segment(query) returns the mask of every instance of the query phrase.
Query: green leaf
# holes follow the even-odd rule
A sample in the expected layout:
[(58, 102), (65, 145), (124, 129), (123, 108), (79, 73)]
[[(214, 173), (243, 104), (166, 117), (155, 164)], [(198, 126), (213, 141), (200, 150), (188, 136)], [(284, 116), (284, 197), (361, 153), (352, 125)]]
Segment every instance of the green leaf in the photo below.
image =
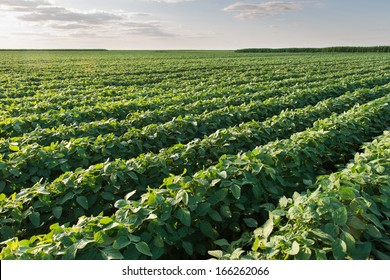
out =
[(165, 252), (163, 247), (154, 247), (152, 250), (152, 260), (156, 260), (160, 259), (160, 258), (164, 253)]
[(116, 209), (117, 207), (118, 209), (126, 207), (128, 205), (128, 201), (123, 199), (119, 199), (121, 200), (117, 200), (114, 205)]
[[(186, 198), (184, 198), (186, 194), (188, 195), (186, 191), (184, 189), (180, 189), (177, 193), (175, 199), (175, 200), (179, 202), (180, 201), (182, 201)], [(182, 202), (185, 204), (187, 203)], [(187, 200), (188, 202), (188, 197)]]
[(58, 219), (62, 216), (62, 214), (63, 208), (61, 206), (57, 206), (52, 208), (52, 212), (55, 218)]
[(207, 252), (209, 253), (208, 254), (212, 256), (213, 257), (214, 257), (218, 259), (222, 258), (223, 254), (224, 253), (220, 250), (211, 250)]
[(218, 239), (220, 240), (215, 240), (214, 243), (215, 244), (221, 247), (224, 246), (228, 246), (230, 245), (228, 241), (225, 239)]
[(304, 238), (303, 240), (302, 238), (302, 243), (305, 245), (310, 247), (315, 244), (315, 241), (311, 239)]
[(333, 242), (334, 240), (334, 239), (331, 235), (326, 233), (319, 229), (313, 229), (312, 232), (323, 241), (328, 241)]
[(156, 247), (163, 248), (164, 246), (164, 242), (163, 238), (159, 235), (156, 235), (153, 240), (153, 245)]
[(244, 218), (244, 221), (247, 226), (251, 228), (256, 228), (258, 226), (258, 222), (255, 219), (251, 218)]
[(130, 234), (131, 235), (128, 235), (129, 240), (132, 242), (140, 242), (141, 240), (142, 239), (138, 236)]
[(94, 242), (94, 240), (92, 240), (82, 239), (78, 242), (74, 244), (77, 245), (77, 249), (80, 250), (84, 248), (89, 244)]
[(40, 213), (38, 212), (33, 212), (29, 215), (29, 219), (33, 226), (37, 227), (39, 226), (41, 222), (40, 221)]
[(383, 230), (385, 230), (385, 229), (382, 224), (376, 216), (372, 214), (366, 213), (362, 213), (362, 216), (367, 219), (373, 223), (374, 223), (375, 226)]
[(199, 226), (202, 233), (208, 237), (212, 239), (216, 239), (218, 236), (218, 234), (208, 221), (203, 221), (203, 220), (199, 222)]
[(263, 228), (263, 236), (264, 238), (268, 238), (268, 236), (272, 233), (274, 225), (273, 221), (274, 220), (271, 219), (267, 220), (265, 224), (264, 224), (262, 228)]
[(328, 223), (324, 225), (322, 229), (324, 232), (330, 235), (334, 238), (335, 238), (339, 235), (340, 227), (332, 223)]
[(231, 259), (234, 260), (238, 260), (240, 257), (245, 251), (241, 248), (238, 248), (234, 250), (231, 255)]
[(382, 234), (381, 233), (378, 229), (378, 228), (371, 224), (368, 224), (367, 227), (367, 232), (371, 237), (379, 239), (380, 238), (382, 238)]
[[(390, 226), (390, 220), (383, 220), (382, 223), (384, 225)], [(390, 216), (390, 212), (389, 214), (386, 216)]]
[(9, 149), (14, 152), (18, 152), (20, 150), (19, 146), (13, 145), (11, 145), (10, 144)]
[(7, 240), (7, 239), (15, 237), (16, 233), (15, 233), (14, 229), (10, 228), (12, 227), (6, 226), (1, 226), (0, 229), (0, 234), (3, 236), (1, 236), (3, 240)]
[(182, 244), (183, 247), (186, 253), (191, 256), (192, 254), (193, 256), (193, 246), (190, 242), (186, 241), (185, 240)]
[[(75, 244), (74, 240), (71, 239), (69, 235), (63, 235), (60, 239), (61, 244), (66, 248), (71, 246), (71, 245)], [(30, 240), (32, 243), (31, 239)], [(34, 238), (33, 236), (32, 238)]]
[(252, 250), (256, 252), (257, 252), (258, 248), (259, 250), (260, 245), (260, 241), (259, 237), (256, 237), (254, 243), (253, 241)]
[(9, 169), (9, 171), (13, 176), (17, 177), (22, 173), (19, 171), (20, 170), (14, 167), (13, 167)]
[(365, 260), (369, 258), (372, 249), (372, 245), (370, 242), (366, 242), (364, 243), (356, 243), (356, 246), (352, 252), (351, 255), (354, 260)]
[(119, 260), (123, 259), (123, 255), (121, 254), (119, 250), (115, 249), (112, 247), (108, 247), (104, 249), (101, 252), (103, 259), (108, 260)]
[(136, 173), (132, 171), (131, 171), (128, 173), (126, 174), (135, 181), (138, 181), (138, 177)]
[(262, 198), (264, 195), (264, 190), (262, 190), (260, 186), (253, 186), (252, 188), (252, 192), (255, 198), (258, 199), (262, 199)]
[(336, 260), (344, 260), (347, 252), (347, 247), (346, 243), (342, 240), (341, 239), (337, 239), (333, 241), (332, 246), (332, 251), (333, 255)]
[(99, 232), (95, 232), (94, 235), (94, 241), (99, 244), (103, 244), (104, 243), (106, 238), (105, 234), (101, 231), (97, 231)]
[(216, 179), (212, 180), (212, 182), (210, 184), (211, 187), (213, 187), (221, 181), (221, 179)]
[(48, 192), (48, 190), (43, 187), (45, 186), (40, 186), (40, 187), (36, 189), (36, 193), (45, 195), (49, 195), (51, 194), (49, 190)]
[(188, 227), (191, 225), (191, 214), (189, 210), (187, 209), (181, 208), (177, 211), (176, 216), (179, 220), (180, 220), (182, 224)]
[(293, 256), (298, 254), (300, 249), (300, 246), (298, 242), (294, 241), (293, 241), (291, 249), (286, 252), (288, 255), (292, 255)]
[(0, 171), (7, 168), (8, 166), (8, 164), (4, 162), (0, 162)]
[(288, 199), (284, 196), (279, 199), (279, 203), (280, 207), (284, 208), (286, 207), (288, 203)]
[(351, 200), (355, 199), (355, 195), (356, 189), (355, 189), (351, 187), (341, 187), (341, 188), (338, 193), (340, 196), (342, 200)]
[(140, 253), (145, 255), (148, 256), (152, 257), (152, 253), (151, 252), (148, 244), (144, 242), (140, 242), (135, 245), (135, 246), (138, 252), (140, 252)]
[(222, 171), (217, 174), (222, 178), (225, 179), (227, 178), (227, 172), (226, 171)]
[(17, 123), (16, 123), (12, 125), (13, 129), (18, 132), (22, 132), (22, 130), (19, 124)]
[(116, 173), (112, 173), (110, 176), (110, 180), (112, 184), (112, 185), (116, 185), (117, 184), (118, 176), (117, 178), (117, 173), (115, 172)]
[(208, 213), (211, 218), (215, 221), (220, 222), (224, 221), (223, 220), (221, 216), (218, 212), (213, 209), (210, 208), (210, 209)]
[(182, 189), (181, 185), (174, 183), (170, 184), (167, 184), (166, 187), (168, 190), (174, 191), (178, 191)]
[(308, 247), (301, 247), (299, 252), (296, 256), (295, 258), (299, 260), (309, 260), (312, 254), (311, 248), (310, 250)]
[(348, 213), (346, 207), (343, 206), (339, 208), (332, 212), (332, 216), (333, 220), (334, 221), (336, 225), (342, 226), (346, 224), (348, 219)]
[(232, 214), (229, 207), (230, 206), (224, 205), (222, 207), (221, 205), (220, 212), (224, 217), (231, 218), (232, 216)]
[(103, 217), (103, 218), (99, 220), (99, 223), (103, 225), (105, 225), (110, 224), (113, 220), (112, 218), (108, 217)]
[(357, 217), (356, 216), (352, 216), (348, 221), (347, 223), (348, 225), (349, 226), (355, 229), (360, 230), (365, 230), (366, 228), (366, 224), (363, 222)]
[(378, 258), (378, 260), (388, 260), (386, 261), (390, 260), (390, 255), (387, 251), (386, 253), (384, 252), (380, 252), (379, 250), (375, 250), (374, 253)]
[(77, 244), (73, 244), (67, 248), (64, 255), (63, 255), (62, 259), (65, 260), (74, 260), (76, 258), (77, 248)]
[(203, 203), (199, 203), (197, 209), (196, 207), (196, 211), (199, 216), (203, 216), (207, 214), (209, 210), (211, 205), (209, 204), (211, 203), (205, 202)]
[(127, 194), (126, 195), (124, 198), (125, 200), (129, 200), (129, 198), (133, 196), (136, 192), (136, 190), (135, 190), (133, 191), (132, 191)]
[(80, 196), (76, 198), (77, 203), (81, 206), (86, 210), (88, 210), (89, 206), (88, 205), (88, 201), (86, 197), (84, 196)]
[(241, 187), (236, 184), (233, 184), (231, 187), (231, 191), (234, 197), (234, 198), (239, 199), (240, 199), (241, 195)]
[(103, 199), (110, 201), (114, 200), (115, 199), (114, 195), (110, 192), (103, 192), (101, 195)]
[(327, 260), (326, 252), (324, 250), (318, 249), (320, 250), (315, 250), (316, 260)]
[(119, 250), (124, 248), (130, 244), (131, 244), (131, 242), (127, 237), (123, 236), (119, 236), (114, 242), (113, 244), (113, 248)]
[(223, 188), (216, 191), (214, 195), (211, 196), (209, 200), (210, 204), (214, 205), (219, 202), (224, 200), (227, 195), (228, 192), (226, 188)]
[(68, 192), (70, 193), (67, 193), (62, 197), (57, 200), (57, 204), (63, 205), (66, 201), (73, 199), (74, 195), (74, 193), (72, 192)]
[(346, 232), (342, 232), (340, 236), (340, 240), (341, 239), (346, 243), (348, 251), (352, 251), (355, 247), (356, 243), (355, 239), (350, 233)]
[(312, 180), (303, 180), (303, 182), (306, 186), (310, 186), (314, 184), (313, 183)]
[(382, 174), (385, 172), (385, 168), (382, 166), (378, 166), (376, 169), (377, 173)]

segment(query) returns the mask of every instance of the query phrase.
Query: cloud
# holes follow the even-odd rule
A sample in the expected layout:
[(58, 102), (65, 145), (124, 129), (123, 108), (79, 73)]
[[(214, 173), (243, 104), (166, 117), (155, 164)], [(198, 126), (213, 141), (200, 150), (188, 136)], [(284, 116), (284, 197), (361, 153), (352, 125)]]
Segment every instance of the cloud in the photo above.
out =
[(236, 17), (242, 19), (252, 19), (271, 16), (275, 16), (283, 13), (287, 11), (295, 11), (299, 10), (303, 8), (303, 4), (300, 2), (292, 2), (275, 1), (260, 3), (256, 4), (237, 2), (222, 9), (227, 12), (237, 12)]
[(67, 33), (71, 36), (82, 36), (82, 34), (99, 35), (107, 36), (108, 33), (110, 36), (119, 35), (139, 35), (155, 37), (158, 36), (175, 36), (166, 30), (162, 22), (154, 21), (144, 21), (145, 18), (149, 19), (151, 15), (147, 13), (129, 13), (122, 11), (84, 10), (79, 10), (56, 5), (54, 1), (38, 0), (0, 0), (0, 6), (2, 9), (15, 14), (16, 19), (32, 26), (44, 27), (56, 32), (58, 31)]
[(151, 2), (167, 3), (176, 3), (187, 2), (194, 1), (192, 0), (148, 0)]
[(42, 22), (50, 21), (63, 22), (73, 22), (89, 24), (102, 24), (108, 21), (120, 20), (124, 17), (112, 13), (101, 11), (80, 11), (68, 9), (63, 7), (55, 6), (38, 6), (30, 12), (24, 13), (17, 17), (23, 21)]
[(1, 6), (12, 7), (36, 7), (40, 5), (51, 5), (52, 3), (48, 1), (42, 0), (0, 0), (0, 4)]
[(87, 25), (73, 23), (65, 24), (50, 23), (50, 24), (46, 25), (49, 27), (55, 29), (73, 30), (80, 29), (84, 29), (88, 27)]

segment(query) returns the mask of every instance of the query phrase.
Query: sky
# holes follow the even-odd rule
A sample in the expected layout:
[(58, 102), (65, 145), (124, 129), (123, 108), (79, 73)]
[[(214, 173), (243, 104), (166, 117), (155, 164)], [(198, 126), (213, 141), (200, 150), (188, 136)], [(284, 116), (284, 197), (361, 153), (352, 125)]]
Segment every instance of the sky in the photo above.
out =
[(63, 48), (144, 49), (221, 49), (258, 48), (308, 47), (343, 46), (365, 46), (390, 45), (390, 0), (317, 0), (309, 1), (225, 0), (50, 0), (0, 0), (0, 49), (27, 48)]

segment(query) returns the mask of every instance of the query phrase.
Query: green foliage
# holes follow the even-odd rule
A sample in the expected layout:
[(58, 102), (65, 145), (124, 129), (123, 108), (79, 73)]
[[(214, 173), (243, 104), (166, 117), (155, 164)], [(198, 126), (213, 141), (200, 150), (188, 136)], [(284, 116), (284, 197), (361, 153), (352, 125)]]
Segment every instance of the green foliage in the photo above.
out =
[(268, 55), (227, 52), (151, 53), (104, 52), (73, 53), (71, 58), (63, 52), (34, 52), (22, 59), (15, 57), (20, 52), (1, 52), (0, 81), (0, 175), (0, 259), (194, 259), (214, 257), (220, 259), (389, 259), (389, 134), (382, 132), (390, 127), (389, 85), (390, 79), (389, 57), (384, 54), (344, 55)]
[[(247, 247), (252, 243), (251, 249), (240, 255), (239, 258), (246, 259), (383, 259), (389, 260), (390, 238), (389, 234), (390, 206), (388, 199), (388, 193), (390, 189), (390, 133), (385, 131), (385, 134), (372, 142), (365, 145), (364, 153), (357, 154), (352, 162), (344, 169), (331, 175), (321, 176), (316, 183), (314, 192), (309, 191), (301, 194), (294, 194), (292, 198), (280, 200), (277, 206), (269, 212), (269, 220), (261, 227), (253, 231), (251, 235), (245, 234), (237, 240), (230, 243), (217, 244), (223, 249), (223, 253), (217, 257), (221, 259), (232, 259), (237, 248)], [(345, 188), (352, 189), (355, 196), (345, 196), (340, 193)], [(296, 207), (299, 207), (301, 215), (295, 215)], [(385, 167), (378, 172), (378, 166)], [(210, 251), (210, 255), (216, 257), (214, 253)], [(270, 224), (276, 225), (271, 229)]]

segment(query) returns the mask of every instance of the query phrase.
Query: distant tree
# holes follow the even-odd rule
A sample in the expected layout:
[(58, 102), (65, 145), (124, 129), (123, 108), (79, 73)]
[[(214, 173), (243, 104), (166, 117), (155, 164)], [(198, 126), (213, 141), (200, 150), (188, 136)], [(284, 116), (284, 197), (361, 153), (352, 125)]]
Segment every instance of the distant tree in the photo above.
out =
[(333, 46), (335, 47), (315, 48), (251, 48), (239, 49), (234, 52), (241, 53), (315, 53), (319, 52), (330, 53), (342, 52), (353, 53), (369, 53), (376, 52), (380, 53), (385, 52), (390, 52), (390, 46), (374, 46), (370, 47), (348, 46)]

